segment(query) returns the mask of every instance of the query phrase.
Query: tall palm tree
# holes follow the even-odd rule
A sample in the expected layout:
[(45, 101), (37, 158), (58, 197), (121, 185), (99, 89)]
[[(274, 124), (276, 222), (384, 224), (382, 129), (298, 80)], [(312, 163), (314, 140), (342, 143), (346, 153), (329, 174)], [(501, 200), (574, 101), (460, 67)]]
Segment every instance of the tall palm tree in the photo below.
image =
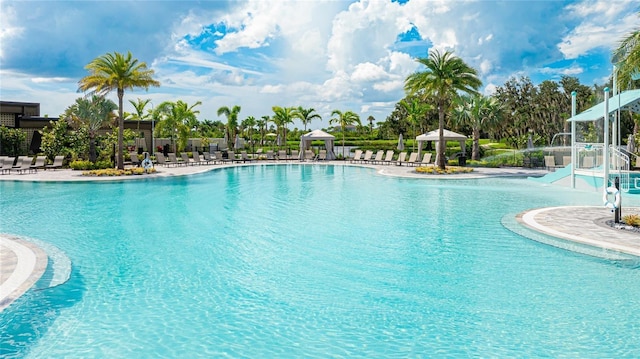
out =
[(253, 151), (253, 142), (254, 144), (253, 137), (253, 130), (257, 123), (255, 117), (253, 116), (249, 116), (244, 120), (242, 121), (243, 127), (248, 130), (248, 137), (251, 142), (252, 146), (252, 153)]
[(321, 120), (322, 119), (320, 115), (318, 113), (314, 113), (316, 110), (313, 108), (306, 109), (301, 106), (299, 106), (299, 107), (295, 109), (293, 113), (294, 117), (300, 119), (304, 126), (304, 132), (308, 131), (307, 130), (307, 125), (310, 124), (313, 119), (317, 119)]
[(351, 111), (342, 112), (336, 109), (332, 111), (331, 116), (338, 116), (330, 119), (329, 124), (337, 124), (340, 126), (342, 134), (342, 152), (343, 158), (345, 158), (345, 137), (346, 127), (350, 125), (360, 125), (361, 123), (359, 115)]
[(614, 50), (612, 60), (618, 69), (618, 74), (617, 81), (620, 89), (629, 89), (634, 88), (633, 85), (640, 77), (640, 27), (639, 27), (629, 33), (626, 37), (622, 39), (618, 47)]
[(275, 124), (277, 128), (278, 132), (282, 131), (282, 141), (286, 143), (286, 137), (287, 131), (286, 125), (293, 122), (294, 114), (294, 109), (291, 107), (287, 107), (273, 106), (272, 108), (274, 115), (271, 120)]
[(93, 95), (91, 99), (83, 97), (76, 99), (76, 102), (65, 110), (64, 117), (68, 122), (84, 125), (87, 127), (89, 139), (89, 160), (95, 163), (97, 159), (96, 138), (98, 132), (103, 126), (111, 121), (116, 117), (114, 111), (118, 109), (117, 105), (112, 101), (102, 96)]
[(495, 98), (478, 95), (473, 96), (462, 96), (457, 99), (453, 108), (453, 121), (462, 125), (467, 125), (472, 128), (473, 138), (472, 155), (471, 160), (480, 160), (479, 147), (480, 130), (490, 131), (499, 123), (502, 118), (502, 106)]
[(231, 144), (230, 148), (233, 148), (235, 144), (234, 142), (235, 136), (237, 132), (238, 122), (238, 115), (241, 110), (241, 106), (236, 105), (231, 108), (224, 106), (219, 108), (217, 112), (217, 116), (225, 115), (227, 119), (227, 131), (229, 135), (229, 141)]
[(458, 92), (464, 92), (470, 94), (476, 94), (478, 89), (481, 85), (481, 81), (478, 79), (476, 70), (467, 65), (463, 60), (455, 56), (449, 50), (443, 54), (436, 50), (431, 50), (428, 58), (418, 58), (417, 61), (426, 67), (426, 70), (414, 73), (408, 76), (405, 82), (405, 91), (410, 95), (416, 95), (424, 97), (431, 95), (436, 99), (436, 103), (438, 110), (439, 130), (438, 153), (436, 161), (437, 165), (442, 169), (446, 168), (445, 153), (444, 130), (445, 116), (451, 105), (452, 100), (456, 97)]
[(91, 90), (91, 94), (105, 95), (113, 90), (117, 91), (119, 115), (118, 119), (117, 166), (118, 169), (124, 169), (123, 152), (124, 115), (123, 110), (123, 100), (125, 89), (143, 88), (147, 91), (150, 86), (159, 87), (161, 83), (153, 79), (154, 71), (147, 68), (146, 63), (133, 59), (130, 51), (125, 55), (116, 52), (112, 53), (108, 53), (95, 59), (84, 67), (89, 71), (88, 75), (79, 80), (79, 91), (86, 91)]
[(268, 123), (270, 121), (270, 117), (268, 116), (262, 116), (261, 119), (256, 121), (256, 125), (258, 126), (260, 132), (260, 136), (261, 140), (260, 141), (260, 145), (263, 146), (264, 144), (264, 139)]
[[(191, 106), (180, 100), (176, 102), (166, 101), (160, 104), (154, 111), (154, 117), (159, 119), (155, 129), (160, 136), (170, 138), (174, 153), (185, 148), (192, 129), (197, 120), (196, 116), (200, 111), (193, 109), (197, 106), (201, 104), (200, 100)], [(175, 142), (177, 137), (177, 147)]]

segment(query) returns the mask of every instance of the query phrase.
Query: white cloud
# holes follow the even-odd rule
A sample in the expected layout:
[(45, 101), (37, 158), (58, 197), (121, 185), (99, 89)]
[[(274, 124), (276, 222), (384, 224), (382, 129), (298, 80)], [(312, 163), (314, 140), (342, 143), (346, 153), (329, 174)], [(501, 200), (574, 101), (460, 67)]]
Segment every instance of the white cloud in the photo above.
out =
[(381, 66), (373, 64), (369, 62), (364, 62), (366, 63), (361, 63), (355, 66), (355, 68), (351, 76), (351, 80), (355, 82), (367, 82), (380, 80), (388, 77), (385, 70)]
[[(0, 23), (0, 44), (9, 42), (10, 39), (14, 39), (19, 37), (24, 31), (24, 27), (18, 25), (18, 17), (14, 8), (5, 1), (1, 1), (0, 4), (0, 13), (2, 13), (2, 20)], [(0, 46), (0, 59), (4, 58), (4, 52), (5, 50), (3, 46)]]
[(49, 78), (41, 77), (35, 77), (30, 80), (34, 83), (64, 83), (73, 82), (73, 79), (69, 78), (61, 77), (47, 77)]

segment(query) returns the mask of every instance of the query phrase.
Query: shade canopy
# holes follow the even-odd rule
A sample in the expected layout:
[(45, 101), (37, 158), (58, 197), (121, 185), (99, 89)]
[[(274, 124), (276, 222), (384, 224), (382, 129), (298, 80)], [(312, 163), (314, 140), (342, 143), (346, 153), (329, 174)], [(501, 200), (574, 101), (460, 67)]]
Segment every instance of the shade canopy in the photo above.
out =
[[(640, 89), (638, 90), (632, 90), (623, 92), (610, 98), (608, 102), (609, 113), (611, 114), (615, 112), (620, 108), (622, 110), (629, 110), (636, 113), (640, 113)], [(604, 117), (604, 101), (568, 119), (567, 121), (574, 122), (579, 122), (594, 121)]]
[(300, 137), (301, 141), (300, 146), (301, 151), (300, 156), (304, 156), (303, 151), (309, 149), (310, 149), (312, 141), (319, 140), (324, 141), (327, 154), (327, 160), (332, 160), (336, 158), (335, 154), (333, 150), (335, 137), (319, 129), (316, 129)]
[[(465, 135), (459, 134), (449, 130), (443, 128), (444, 137), (443, 135), (444, 141), (456, 141), (460, 142), (462, 152), (466, 154), (465, 142), (467, 138)], [(428, 141), (439, 141), (439, 130), (434, 130), (418, 136), (417, 135), (416, 139), (418, 143), (418, 152), (420, 157), (423, 142)], [(439, 148), (436, 146), (436, 150)]]

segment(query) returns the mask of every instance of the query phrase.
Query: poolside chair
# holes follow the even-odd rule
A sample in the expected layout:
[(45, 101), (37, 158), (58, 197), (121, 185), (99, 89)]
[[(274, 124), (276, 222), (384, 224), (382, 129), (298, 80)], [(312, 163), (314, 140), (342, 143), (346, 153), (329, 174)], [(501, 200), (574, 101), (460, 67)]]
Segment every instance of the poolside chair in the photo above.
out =
[(14, 161), (17, 159), (14, 157), (4, 157), (2, 167), (2, 174), (8, 173), (8, 175), (13, 168), (14, 164)]
[(192, 153), (192, 157), (193, 165), (200, 165), (204, 163), (201, 159), (198, 151), (193, 151)]
[(234, 151), (228, 151), (227, 154), (227, 159), (224, 161), (227, 162), (231, 162), (231, 163), (243, 161), (241, 159), (237, 159)]
[(382, 161), (382, 163), (388, 165), (393, 161), (393, 157), (395, 154), (393, 150), (387, 150), (385, 157)]
[[(130, 164), (133, 166), (140, 167), (140, 163), (141, 163), (138, 156), (138, 153), (134, 151), (133, 151), (129, 153), (130, 159)], [(125, 163), (126, 165), (126, 162)]]
[(241, 151), (241, 160), (246, 163), (247, 162), (251, 162), (255, 160), (251, 158), (248, 155), (247, 151)]
[(555, 170), (557, 166), (555, 162), (555, 156), (544, 156), (544, 160), (546, 169), (552, 171), (550, 170)]
[(268, 150), (266, 153), (266, 159), (269, 160), (275, 160), (275, 158), (274, 151), (272, 150)]
[(17, 167), (12, 168), (12, 170), (16, 170), (19, 174), (23, 174), (27, 172), (31, 173), (32, 172), (37, 172), (37, 169), (33, 168), (32, 165), (32, 158), (28, 157), (24, 158), (23, 157), (21, 164)]
[(155, 155), (157, 164), (164, 166), (162, 167), (167, 167), (169, 164), (164, 156), (165, 155), (161, 152), (156, 152), (156, 154)]
[(406, 158), (407, 152), (401, 152), (398, 157), (397, 162), (396, 160), (396, 165), (402, 166), (402, 163), (406, 163)]
[(408, 160), (407, 163), (408, 166), (413, 166), (417, 165), (418, 161), (418, 153), (416, 152), (412, 152), (410, 155)]
[(361, 158), (360, 163), (365, 163), (371, 161), (371, 159), (373, 155), (373, 151), (369, 150), (366, 150), (364, 155), (362, 159)]
[(63, 165), (64, 160), (64, 156), (60, 155), (59, 156), (55, 156), (54, 159), (53, 163), (49, 165), (45, 165), (45, 170), (48, 169), (54, 169), (61, 168)]
[(318, 154), (317, 160), (320, 160), (325, 161), (327, 158), (327, 151), (325, 150), (320, 150)]
[(205, 164), (215, 164), (216, 160), (215, 158), (211, 156), (210, 152), (203, 152), (203, 160)]
[(571, 164), (571, 156), (563, 156), (563, 167), (566, 167)]
[(279, 150), (277, 156), (277, 160), (286, 160), (287, 158), (286, 150)]
[(169, 163), (172, 165), (177, 166), (186, 165), (185, 163), (177, 158), (175, 153), (168, 153), (168, 157), (169, 159), (168, 163)]
[(37, 170), (38, 169), (44, 169), (46, 164), (46, 157), (44, 156), (36, 156), (36, 158), (34, 164), (31, 165), (31, 167)]
[(359, 150), (355, 150), (354, 155), (350, 161), (352, 163), (356, 162), (357, 161), (361, 161), (361, 159), (363, 151), (358, 149)]
[(307, 160), (312, 161), (316, 160), (316, 156), (314, 152), (311, 150), (306, 150), (305, 153), (304, 159)]
[(293, 150), (291, 153), (291, 155), (289, 157), (290, 160), (299, 160), (299, 151), (297, 150)]
[(370, 162), (374, 164), (379, 163), (381, 163), (383, 159), (384, 153), (384, 151), (382, 150), (378, 150), (374, 159), (370, 160)]
[(421, 162), (419, 163), (424, 166), (425, 166), (433, 163), (431, 161), (432, 157), (432, 153), (426, 152), (428, 153), (425, 153)]

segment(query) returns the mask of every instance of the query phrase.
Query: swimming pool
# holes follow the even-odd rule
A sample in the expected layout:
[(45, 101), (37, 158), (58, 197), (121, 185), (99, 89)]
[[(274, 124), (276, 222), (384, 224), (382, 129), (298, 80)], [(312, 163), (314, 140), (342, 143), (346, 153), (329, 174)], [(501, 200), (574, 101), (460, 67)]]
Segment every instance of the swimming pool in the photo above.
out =
[(597, 194), (546, 186), (522, 179), (431, 180), (399, 179), (376, 175), (372, 170), (358, 167), (311, 165), (261, 165), (223, 169), (188, 177), (115, 183), (0, 183), (2, 218), (0, 231), (46, 241), (65, 251), (74, 264), (69, 282), (55, 288), (29, 292), (0, 314), (1, 353), (6, 357), (124, 358), (243, 357), (407, 357), (424, 356), (535, 357), (639, 357), (640, 351), (640, 270), (632, 263), (602, 260), (569, 252), (520, 237), (501, 226), (502, 217), (532, 208), (559, 205), (594, 205), (601, 200)]

